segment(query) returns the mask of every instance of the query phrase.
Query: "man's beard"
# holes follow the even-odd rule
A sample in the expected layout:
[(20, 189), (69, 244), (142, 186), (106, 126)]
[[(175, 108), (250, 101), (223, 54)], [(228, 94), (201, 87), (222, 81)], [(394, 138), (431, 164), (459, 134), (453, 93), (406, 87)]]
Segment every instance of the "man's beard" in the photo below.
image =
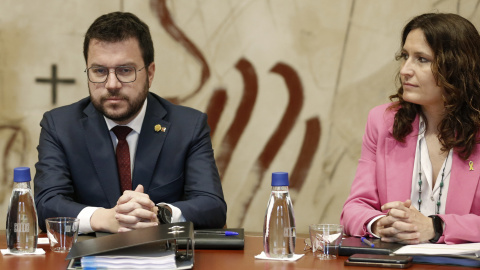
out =
[[(106, 117), (116, 122), (122, 122), (129, 119), (133, 116), (137, 114), (141, 109), (147, 96), (149, 88), (148, 87), (148, 83), (146, 83), (141, 94), (135, 99), (131, 100), (127, 97), (116, 94), (109, 94), (106, 96), (102, 96), (99, 101), (91, 98), (92, 103), (95, 108)], [(107, 99), (113, 97), (118, 97), (123, 99), (127, 101), (128, 106), (126, 111), (122, 113), (111, 110), (106, 109), (103, 104)]]

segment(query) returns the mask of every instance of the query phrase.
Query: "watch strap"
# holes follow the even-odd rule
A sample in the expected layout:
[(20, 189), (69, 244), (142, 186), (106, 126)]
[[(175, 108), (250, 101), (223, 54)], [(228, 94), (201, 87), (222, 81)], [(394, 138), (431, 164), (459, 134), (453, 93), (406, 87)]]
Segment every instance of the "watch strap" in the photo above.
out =
[(439, 216), (435, 215), (431, 215), (428, 217), (432, 219), (432, 220), (434, 232), (435, 234), (433, 238), (428, 241), (432, 243), (437, 243), (440, 238), (443, 234), (443, 227), (442, 220)]

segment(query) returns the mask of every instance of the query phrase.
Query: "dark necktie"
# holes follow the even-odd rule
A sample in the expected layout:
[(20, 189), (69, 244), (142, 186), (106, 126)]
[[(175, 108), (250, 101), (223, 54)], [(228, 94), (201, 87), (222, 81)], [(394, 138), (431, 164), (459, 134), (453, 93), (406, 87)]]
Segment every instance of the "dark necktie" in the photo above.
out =
[(125, 190), (130, 190), (132, 189), (130, 156), (128, 143), (126, 140), (127, 135), (133, 130), (129, 127), (125, 126), (115, 126), (112, 130), (116, 136), (118, 140), (116, 151), (116, 155), (118, 171), (120, 179), (120, 184), (122, 195)]

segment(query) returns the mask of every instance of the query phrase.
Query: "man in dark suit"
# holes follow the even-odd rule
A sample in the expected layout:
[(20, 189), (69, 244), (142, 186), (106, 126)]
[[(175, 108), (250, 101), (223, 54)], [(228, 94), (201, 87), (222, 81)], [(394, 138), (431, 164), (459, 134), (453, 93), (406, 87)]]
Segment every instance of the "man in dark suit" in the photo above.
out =
[[(39, 159), (36, 165), (35, 186), (35, 199), (40, 227), (45, 231), (45, 218), (63, 216), (80, 218), (80, 231), (86, 233), (94, 231), (121, 232), (171, 222), (192, 221), (196, 228), (221, 228), (226, 223), (226, 205), (214, 158), (206, 115), (193, 109), (172, 104), (149, 91), (155, 72), (153, 45), (148, 26), (131, 13), (115, 12), (98, 17), (87, 31), (84, 43), (84, 51), (90, 96), (73, 104), (46, 112), (40, 124), (42, 128), (38, 147)], [(127, 129), (124, 135), (117, 133), (117, 129)]]

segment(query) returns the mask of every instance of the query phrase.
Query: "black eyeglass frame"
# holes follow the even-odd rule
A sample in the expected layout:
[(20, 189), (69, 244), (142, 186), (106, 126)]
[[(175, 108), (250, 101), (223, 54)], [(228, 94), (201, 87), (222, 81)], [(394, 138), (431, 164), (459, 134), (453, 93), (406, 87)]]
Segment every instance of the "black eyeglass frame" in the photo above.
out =
[[(88, 80), (93, 83), (103, 83), (107, 82), (109, 75), (111, 72), (110, 71), (113, 67), (114, 71), (115, 75), (118, 81), (122, 83), (131, 83), (137, 80), (137, 71), (141, 71), (147, 67), (146, 65), (142, 67), (138, 69), (137, 69), (133, 66), (120, 66), (112, 67), (94, 66), (90, 67), (85, 69), (84, 71), (87, 75)], [(89, 74), (89, 70), (93, 68), (105, 68), (109, 71), (105, 78), (105, 80), (100, 82), (96, 82), (91, 80)], [(132, 68), (135, 72), (135, 78), (131, 81), (123, 81), (118, 77), (117, 70), (120, 68)]]

